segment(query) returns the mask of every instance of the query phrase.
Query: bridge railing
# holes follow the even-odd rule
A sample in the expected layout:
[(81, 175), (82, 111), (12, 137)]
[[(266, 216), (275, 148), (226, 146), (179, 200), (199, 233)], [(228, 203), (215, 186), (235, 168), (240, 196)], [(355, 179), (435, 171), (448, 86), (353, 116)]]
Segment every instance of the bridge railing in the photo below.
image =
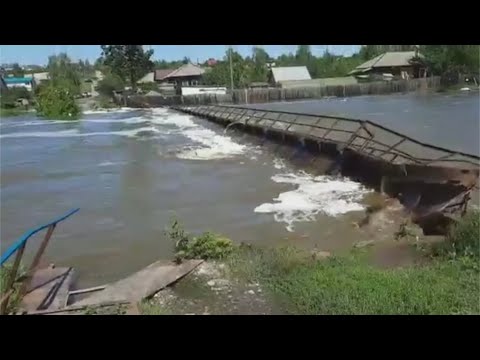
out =
[[(58, 223), (60, 223), (80, 210), (79, 208), (72, 210), (61, 217), (41, 226), (28, 231), (2, 254), (0, 260), (1, 271), (7, 271), (4, 275), (5, 282), (2, 287), (1, 291), (0, 308), (0, 314), (5, 314), (11, 297), (15, 290), (15, 284), (20, 281), (17, 276), (21, 262), (27, 243), (32, 236), (46, 229), (47, 229), (45, 236), (38, 249), (28, 269), (26, 274), (23, 274), (19, 292), (20, 299), (24, 295), (33, 274), (37, 268), (44, 253), (50, 239)], [(6, 263), (15, 253), (16, 255), (11, 269), (4, 266)]]
[(465, 167), (478, 169), (480, 162), (480, 158), (475, 155), (455, 151), (424, 143), (377, 124), (372, 121), (338, 116), (309, 114), (275, 110), (257, 109), (251, 107), (222, 105), (205, 106), (201, 105), (176, 108), (196, 115), (209, 117), (223, 123), (236, 123), (278, 132), (285, 134), (295, 134), (305, 138), (326, 142), (333, 142), (345, 148), (349, 148), (370, 157), (397, 165), (415, 164), (419, 165), (449, 167)]

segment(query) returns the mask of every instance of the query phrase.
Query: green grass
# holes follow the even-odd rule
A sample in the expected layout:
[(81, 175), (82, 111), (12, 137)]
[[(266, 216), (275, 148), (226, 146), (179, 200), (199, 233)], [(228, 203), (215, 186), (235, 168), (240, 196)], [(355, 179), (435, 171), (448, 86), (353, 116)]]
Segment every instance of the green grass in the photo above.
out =
[(169, 315), (169, 312), (158, 304), (157, 304), (152, 301), (147, 300), (142, 302), (139, 305), (139, 310), (142, 316), (143, 315)]
[(228, 259), (228, 265), (235, 275), (248, 281), (259, 281), (269, 292), (273, 300), (278, 302), (286, 313), (299, 314), (480, 314), (480, 279), (478, 247), (479, 241), (479, 212), (472, 212), (453, 228), (442, 246), (433, 248), (432, 259), (428, 264), (388, 270), (377, 268), (369, 264), (367, 251), (354, 251), (348, 256), (330, 258), (325, 260), (316, 260), (309, 253), (292, 247), (271, 249), (262, 249), (244, 246)]
[(27, 111), (23, 109), (15, 108), (0, 108), (0, 118), (4, 118), (11, 117), (19, 116), (27, 113)]
[[(14, 291), (10, 297), (6, 313), (14, 313), (18, 308), (20, 302), (20, 298), (18, 292), (20, 287), (20, 283), (14, 283)], [(3, 265), (0, 269), (0, 288), (2, 296), (4, 292), (6, 292), (5, 288), (12, 265), (10, 263)], [(16, 279), (20, 279), (25, 272), (24, 268), (20, 265), (19, 270), (18, 268)]]

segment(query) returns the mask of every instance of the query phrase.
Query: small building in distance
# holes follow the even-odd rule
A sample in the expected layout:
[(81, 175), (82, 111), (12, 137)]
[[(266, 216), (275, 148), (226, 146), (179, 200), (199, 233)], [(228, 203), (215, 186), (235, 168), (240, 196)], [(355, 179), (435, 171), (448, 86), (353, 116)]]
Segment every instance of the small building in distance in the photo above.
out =
[(139, 80), (138, 79), (138, 83), (143, 84), (148, 83), (152, 83), (156, 80), (154, 80), (155, 76), (155, 72), (149, 72), (143, 77)]
[(189, 63), (181, 66), (177, 69), (170, 72), (163, 77), (163, 80), (165, 80), (169, 83), (173, 83), (179, 86), (197, 86), (201, 84), (205, 69), (193, 64)]
[(424, 56), (416, 51), (407, 51), (403, 52), (386, 52), (358, 66), (348, 74), (361, 79), (371, 80), (377, 78), (382, 78), (388, 80), (395, 78), (402, 79), (419, 78), (426, 77), (426, 67), (423, 62)]
[(8, 88), (20, 87), (24, 87), (28, 90), (30, 91), (36, 86), (34, 78), (30, 76), (31, 77), (8, 77), (4, 78), (5, 83)]
[(48, 72), (42, 72), (38, 73), (34, 73), (26, 75), (24, 76), (28, 77), (32, 77), (37, 85), (41, 84), (43, 82), (50, 80), (50, 77)]
[(290, 67), (272, 67), (268, 74), (268, 82), (273, 86), (277, 86), (282, 87), (282, 83), (285, 82), (300, 81), (311, 80), (310, 74), (306, 66), (292, 66)]

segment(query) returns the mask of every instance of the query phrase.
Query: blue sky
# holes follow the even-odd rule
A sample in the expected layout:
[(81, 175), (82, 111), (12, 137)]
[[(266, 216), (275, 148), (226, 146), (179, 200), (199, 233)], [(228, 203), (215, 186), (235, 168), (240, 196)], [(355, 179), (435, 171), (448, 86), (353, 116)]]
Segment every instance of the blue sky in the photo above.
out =
[[(86, 59), (93, 62), (101, 53), (100, 45), (0, 45), (0, 63), (38, 64), (39, 65), (46, 64), (49, 56), (59, 52), (66, 52), (73, 60)], [(154, 59), (177, 60), (187, 56), (193, 61), (203, 61), (209, 58), (222, 58), (226, 50), (226, 45), (149, 45), (155, 50)], [(311, 45), (312, 51), (315, 55), (321, 55), (328, 46), (329, 51), (336, 54), (349, 55), (358, 51), (360, 45)], [(271, 56), (275, 57), (283, 53), (295, 52), (297, 45), (261, 45)], [(234, 49), (239, 52), (244, 56), (249, 55), (253, 45), (234, 45)]]

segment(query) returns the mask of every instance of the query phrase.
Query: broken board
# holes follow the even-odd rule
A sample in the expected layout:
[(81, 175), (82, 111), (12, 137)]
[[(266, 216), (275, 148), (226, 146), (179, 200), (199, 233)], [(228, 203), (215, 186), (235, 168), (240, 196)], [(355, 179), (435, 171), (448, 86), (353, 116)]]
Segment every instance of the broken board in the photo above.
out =
[(126, 301), (134, 303), (138, 302), (153, 295), (157, 292), (180, 279), (192, 271), (204, 261), (202, 260), (187, 260), (179, 264), (169, 261), (158, 261), (134, 274), (126, 278), (113, 283), (106, 286), (105, 289), (75, 303), (71, 306), (84, 306), (93, 305), (106, 302), (115, 302)]

